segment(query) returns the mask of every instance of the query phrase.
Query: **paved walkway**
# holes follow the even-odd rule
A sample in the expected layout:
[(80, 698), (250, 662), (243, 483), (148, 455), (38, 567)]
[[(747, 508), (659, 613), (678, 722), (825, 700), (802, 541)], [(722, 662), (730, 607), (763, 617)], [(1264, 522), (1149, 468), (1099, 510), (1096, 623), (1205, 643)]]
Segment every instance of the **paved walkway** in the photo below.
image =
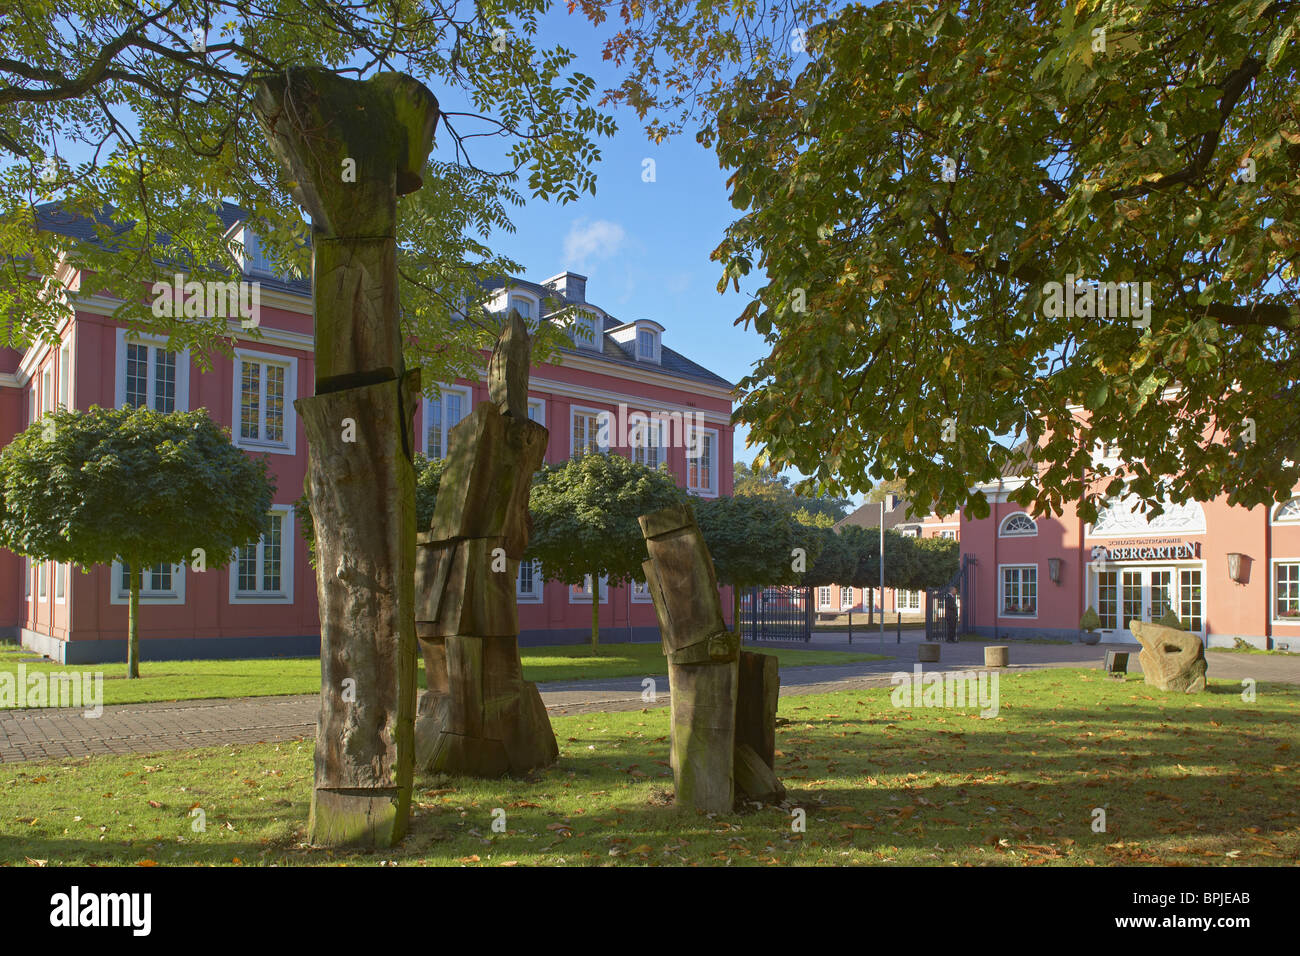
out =
[[(314, 736), (318, 699), (316, 694), (105, 706), (101, 717), (89, 720), (79, 708), (0, 711), (0, 762), (78, 757), (95, 754), (124, 754), (290, 740)], [(894, 659), (866, 663), (793, 667), (782, 670), (782, 696), (886, 685), (894, 671), (911, 669), (916, 660), (918, 640), (906, 640), (900, 644), (887, 642), (883, 650)], [(642, 700), (642, 677), (539, 684), (547, 710), (558, 715), (632, 710), (668, 704), (668, 683), (665, 675), (654, 675), (658, 700), (652, 703)], [(1210, 679), (1239, 681), (1244, 678), (1300, 684), (1300, 655), (1211, 654)], [(1108, 646), (1011, 644), (1011, 671), (1055, 667), (1099, 667)], [(922, 665), (927, 670), (959, 670), (983, 666), (983, 643), (943, 644), (940, 665)], [(849, 649), (845, 635), (816, 634), (811, 646), (820, 649)], [(851, 649), (879, 653), (880, 642), (855, 639)], [(1139, 672), (1135, 645), (1109, 646), (1131, 651), (1130, 672)]]

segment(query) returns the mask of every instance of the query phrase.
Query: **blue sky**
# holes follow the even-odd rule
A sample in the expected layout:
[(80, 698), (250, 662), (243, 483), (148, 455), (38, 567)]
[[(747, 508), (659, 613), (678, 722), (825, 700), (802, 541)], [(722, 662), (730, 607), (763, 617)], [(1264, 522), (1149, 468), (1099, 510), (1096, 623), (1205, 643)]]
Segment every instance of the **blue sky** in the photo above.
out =
[[(536, 282), (566, 270), (586, 275), (588, 300), (622, 319), (651, 318), (665, 326), (664, 343), (734, 383), (747, 375), (766, 350), (759, 334), (733, 324), (758, 282), (719, 295), (717, 285), (722, 268), (708, 257), (737, 213), (727, 200), (726, 177), (713, 152), (698, 145), (689, 133), (657, 145), (650, 142), (632, 110), (615, 110), (619, 133), (598, 142), (602, 153), (596, 194), (565, 206), (533, 200), (510, 213), (518, 229), (514, 235), (497, 232), (492, 245), (526, 267), (525, 277)], [(571, 68), (595, 77), (599, 91), (612, 85), (617, 74), (599, 53), (607, 28), (598, 30), (582, 17), (567, 15), (562, 5), (549, 16), (542, 42), (564, 30), (563, 43), (578, 56)], [(737, 430), (735, 459), (750, 462), (757, 450), (744, 448), (746, 430)], [(643, 181), (643, 161), (654, 159), (654, 182)]]

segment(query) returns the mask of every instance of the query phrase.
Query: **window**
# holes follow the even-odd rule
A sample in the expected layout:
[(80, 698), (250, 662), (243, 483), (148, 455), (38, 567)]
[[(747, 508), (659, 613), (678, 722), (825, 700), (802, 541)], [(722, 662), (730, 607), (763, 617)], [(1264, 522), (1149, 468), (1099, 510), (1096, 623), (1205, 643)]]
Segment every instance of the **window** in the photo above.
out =
[(607, 452), (609, 447), (609, 412), (575, 406), (571, 410), (571, 458), (578, 458), (589, 453)]
[(639, 604), (649, 604), (653, 603), (653, 598), (647, 582), (634, 580), (632, 585), (631, 602)]
[(575, 345), (581, 348), (603, 351), (603, 344), (600, 340), (601, 337), (598, 332), (597, 317), (593, 315), (580, 315), (574, 315), (571, 332)]
[(234, 361), (235, 377), (234, 410), (234, 444), (240, 447), (294, 454), (296, 442), (296, 419), (292, 402), (296, 396), (296, 359), (236, 349)]
[[(716, 495), (718, 491), (717, 456), (718, 433), (714, 430), (706, 429), (695, 429), (687, 448), (687, 490), (698, 494)], [(692, 451), (696, 452), (695, 456), (690, 455)]]
[(1007, 566), (1002, 568), (1001, 579), (1002, 590), (1001, 597), (1001, 615), (1006, 616), (1017, 616), (1036, 617), (1037, 565)]
[(628, 438), (631, 460), (655, 470), (664, 459), (663, 448), (664, 422), (651, 420), (641, 413), (633, 413), (629, 418)]
[[(184, 565), (159, 564), (142, 571), (140, 597), (141, 603), (156, 604), (184, 604)], [(112, 587), (110, 593), (110, 603), (119, 605), (129, 603), (130, 575), (129, 566), (115, 560), (112, 566)]]
[(939, 534), (940, 539), (944, 539), (955, 540), (957, 536), (957, 532), (954, 530), (942, 530)]
[(33, 569), (32, 560), (28, 557), (24, 557), (23, 561), (24, 573), (24, 596), (27, 601), (30, 601), (32, 594), (32, 581)]
[(42, 602), (46, 601), (48, 596), (47, 587), (47, 576), (46, 574), (47, 562), (42, 561), (37, 563), (36, 571), (37, 583), (37, 592), (38, 600)]
[(68, 567), (70, 566), (63, 564), (54, 564), (54, 596), (56, 603), (64, 603), (66, 600), (66, 582)]
[[(581, 585), (570, 585), (569, 590), (569, 603), (591, 603), (592, 597), (591, 575), (586, 575)], [(600, 603), (605, 604), (609, 602), (609, 591), (607, 579), (602, 576), (599, 581), (600, 593)]]
[(829, 609), (831, 600), (831, 588), (827, 586), (818, 587), (818, 607), (821, 609)]
[(1097, 610), (1100, 621), (1100, 630), (1114, 630), (1118, 628), (1118, 606), (1119, 582), (1118, 571), (1106, 571), (1098, 573), (1098, 593)]
[(637, 330), (636, 345), (637, 360), (652, 362), (660, 362), (659, 335), (652, 329), (641, 328)]
[(1037, 532), (1036, 521), (1023, 511), (1009, 516), (1003, 521), (999, 531), (999, 537), (1035, 536)]
[(52, 366), (44, 370), (42, 374), (42, 409), (43, 413), (49, 412), (54, 410), (53, 372)]
[(256, 540), (237, 548), (230, 569), (231, 586), (230, 602), (259, 604), (278, 603), (293, 603), (293, 586), (292, 561), (295, 542), (292, 532), (292, 508), (288, 506), (275, 506), (269, 514), (269, 524), (266, 531)]
[(518, 295), (511, 295), (508, 299), (506, 315), (508, 315), (510, 309), (516, 310), (524, 321), (526, 326), (530, 332), (535, 332), (538, 326), (538, 308), (531, 298)]
[(270, 275), (275, 275), (273, 263), (266, 253), (259, 238), (250, 230), (245, 228), (242, 233), (244, 261), (244, 268), (246, 272), (255, 272)]
[(1277, 622), (1300, 625), (1300, 562), (1279, 562), (1274, 564), (1274, 618)]
[(1180, 589), (1180, 606), (1179, 617), (1190, 631), (1198, 632), (1202, 631), (1202, 610), (1203, 606), (1202, 573), (1200, 569), (1185, 569), (1179, 571)]
[(522, 602), (529, 603), (541, 603), (543, 599), (543, 583), (540, 571), (540, 564), (534, 559), (520, 560), (517, 578), (517, 599)]
[(70, 385), (72, 372), (71, 363), (71, 342), (63, 343), (60, 350), (59, 365), (59, 394), (58, 403), (60, 407), (67, 409), (71, 407), (70, 400)]
[(853, 590), (850, 586), (841, 588), (840, 603), (841, 609), (846, 609), (854, 606), (853, 594)]
[(922, 592), (918, 591), (901, 590), (896, 592), (896, 610), (905, 611), (920, 611), (922, 607)]
[(449, 445), (449, 432), (470, 412), (471, 394), (468, 389), (444, 386), (437, 397), (425, 401), (425, 454), (431, 459), (441, 459), (447, 457)]
[(528, 403), (528, 418), (546, 428), (546, 400), (529, 398)]
[(1291, 499), (1277, 508), (1274, 513), (1274, 523), (1300, 523), (1300, 497), (1296, 497)]
[(119, 329), (117, 343), (116, 407), (146, 407), (163, 413), (188, 410), (188, 350), (173, 352), (166, 350), (165, 340), (133, 336), (128, 340), (125, 329)]

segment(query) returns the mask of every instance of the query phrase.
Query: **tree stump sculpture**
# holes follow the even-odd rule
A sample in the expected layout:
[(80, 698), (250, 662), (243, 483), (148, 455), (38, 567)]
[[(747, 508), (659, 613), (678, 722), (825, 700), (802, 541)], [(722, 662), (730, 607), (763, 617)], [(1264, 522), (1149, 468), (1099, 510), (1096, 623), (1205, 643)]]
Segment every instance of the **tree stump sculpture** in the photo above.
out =
[(532, 528), (527, 506), (532, 477), (545, 457), (548, 429), (527, 417), (527, 391), (531, 345), (525, 322), (512, 310), (489, 364), (489, 398), (450, 431), (447, 462), (429, 531), (418, 536), (416, 626), (428, 684), (416, 725), (416, 760), (428, 770), (484, 777), (515, 775), (553, 764), (559, 749), (536, 685), (523, 680), (518, 647), (516, 576)]
[(412, 785), (416, 663), (414, 618), (415, 513), (412, 426), (419, 389), (418, 373), (405, 371), (398, 311), (396, 197), (418, 189), (439, 114), (435, 96), (412, 77), (391, 73), (356, 82), (322, 69), (293, 69), (260, 82), (252, 105), (273, 149), (288, 172), (294, 197), (312, 218), (315, 396), (295, 401), (310, 446), (306, 489), (314, 519), (321, 631), (322, 680), (308, 840), (319, 845), (391, 845), (405, 833)]
[(1139, 659), (1146, 683), (1165, 691), (1194, 693), (1204, 691), (1206, 687), (1207, 662), (1202, 642), (1196, 634), (1163, 625), (1133, 620), (1130, 624), (1130, 630), (1143, 647)]
[(779, 690), (778, 662), (774, 656), (740, 651), (740, 634), (728, 631), (723, 618), (714, 566), (690, 507), (677, 505), (638, 518), (650, 558), (642, 564), (659, 623), (664, 652), (668, 659), (671, 699), (671, 764), (674, 775), (676, 804), (708, 812), (730, 812), (741, 799), (771, 802), (784, 799), (785, 789), (774, 774), (775, 719)]

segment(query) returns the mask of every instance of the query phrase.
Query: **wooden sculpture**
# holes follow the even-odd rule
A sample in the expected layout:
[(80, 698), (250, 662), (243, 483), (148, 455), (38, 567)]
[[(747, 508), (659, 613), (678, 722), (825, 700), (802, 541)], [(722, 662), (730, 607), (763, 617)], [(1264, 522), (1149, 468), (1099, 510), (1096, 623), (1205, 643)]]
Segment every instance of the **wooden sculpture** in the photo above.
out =
[(321, 632), (322, 680), (308, 840), (318, 845), (391, 845), (403, 836), (408, 818), (414, 755), (415, 656), (414, 603), (415, 514), (412, 421), (419, 394), (418, 373), (405, 371), (398, 311), (396, 224), (397, 196), (418, 190), (439, 114), (435, 96), (414, 78), (393, 72), (358, 82), (322, 69), (296, 68), (260, 81), (252, 106), (289, 178), (293, 195), (312, 219), (315, 396), (295, 401), (310, 447), (305, 485), (314, 519)]
[(775, 718), (779, 692), (778, 662), (774, 656), (740, 651), (740, 634), (728, 631), (723, 619), (714, 565), (689, 505), (676, 505), (639, 518), (649, 557), (643, 568), (658, 618), (663, 648), (668, 660), (671, 698), (671, 764), (674, 774), (676, 803), (707, 812), (728, 812), (741, 800), (772, 802), (783, 800), (786, 791), (774, 773)]
[(416, 727), (416, 760), (427, 770), (486, 777), (520, 774), (552, 764), (559, 757), (557, 744), (536, 685), (523, 680), (517, 640), (516, 576), (532, 528), (527, 506), (532, 477), (544, 459), (549, 431), (527, 417), (527, 391), (531, 345), (525, 322), (512, 310), (489, 364), (489, 398), (449, 432), (448, 456), (430, 529), (418, 537), (416, 627), (429, 687), (421, 702)]

